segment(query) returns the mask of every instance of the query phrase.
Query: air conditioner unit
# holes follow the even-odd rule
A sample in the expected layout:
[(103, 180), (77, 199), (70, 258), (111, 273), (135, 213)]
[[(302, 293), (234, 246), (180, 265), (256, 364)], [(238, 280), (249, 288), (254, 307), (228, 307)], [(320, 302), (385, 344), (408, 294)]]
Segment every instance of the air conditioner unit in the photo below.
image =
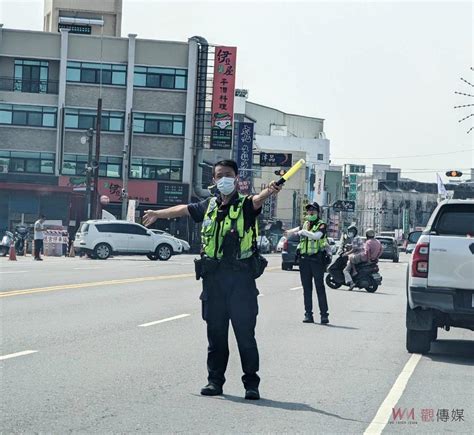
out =
[(8, 173), (8, 164), (0, 163), (0, 174), (4, 174)]

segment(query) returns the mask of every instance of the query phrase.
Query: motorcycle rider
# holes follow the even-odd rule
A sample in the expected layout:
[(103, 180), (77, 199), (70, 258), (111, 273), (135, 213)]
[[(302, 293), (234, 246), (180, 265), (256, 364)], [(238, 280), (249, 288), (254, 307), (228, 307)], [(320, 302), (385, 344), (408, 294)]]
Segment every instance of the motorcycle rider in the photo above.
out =
[(366, 258), (364, 248), (364, 243), (361, 237), (357, 236), (357, 228), (354, 226), (350, 226), (348, 231), (352, 236), (351, 245), (351, 249), (342, 255), (348, 257), (348, 261), (343, 271), (344, 276), (346, 284), (349, 286), (349, 290), (353, 290), (355, 285), (352, 279), (352, 275), (357, 273), (355, 265), (366, 261)]
[(351, 276), (358, 274), (357, 273), (355, 265), (367, 262), (377, 263), (379, 258), (382, 254), (383, 248), (380, 242), (375, 237), (375, 231), (370, 228), (366, 230), (366, 236), (367, 240), (365, 244), (363, 243), (361, 238), (359, 237), (354, 238), (352, 245), (352, 250), (345, 255), (349, 255), (349, 261), (344, 271), (344, 275), (346, 282), (349, 286), (349, 290), (352, 290), (355, 286)]
[(375, 238), (375, 231), (372, 229), (368, 229), (366, 232), (366, 236), (367, 240), (364, 247), (365, 250), (366, 260), (373, 263), (377, 263), (379, 259), (383, 252), (383, 248), (381, 242)]

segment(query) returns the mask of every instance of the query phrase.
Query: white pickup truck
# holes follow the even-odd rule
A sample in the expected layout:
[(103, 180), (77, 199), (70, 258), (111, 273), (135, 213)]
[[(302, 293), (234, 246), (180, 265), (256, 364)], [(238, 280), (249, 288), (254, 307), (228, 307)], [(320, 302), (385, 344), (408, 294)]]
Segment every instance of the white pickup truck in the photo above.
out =
[(456, 327), (474, 330), (474, 200), (445, 200), (439, 204), (431, 216), (427, 226), (418, 240), (409, 264), (407, 275), (406, 347), (409, 353), (429, 353), (431, 343), (437, 339), (437, 327), (445, 328), (448, 332), (451, 327)]

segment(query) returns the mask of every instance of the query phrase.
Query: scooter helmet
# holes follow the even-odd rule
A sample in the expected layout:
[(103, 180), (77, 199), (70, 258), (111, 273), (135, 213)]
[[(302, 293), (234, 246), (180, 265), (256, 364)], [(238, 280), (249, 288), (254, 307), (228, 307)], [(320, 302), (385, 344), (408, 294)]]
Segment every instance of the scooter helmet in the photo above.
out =
[(347, 232), (350, 233), (348, 232), (352, 232), (354, 233), (354, 237), (357, 236), (358, 232), (357, 227), (354, 225), (352, 225), (348, 227)]
[(372, 229), (370, 228), (366, 230), (366, 237), (369, 238), (374, 238), (375, 236), (375, 231)]

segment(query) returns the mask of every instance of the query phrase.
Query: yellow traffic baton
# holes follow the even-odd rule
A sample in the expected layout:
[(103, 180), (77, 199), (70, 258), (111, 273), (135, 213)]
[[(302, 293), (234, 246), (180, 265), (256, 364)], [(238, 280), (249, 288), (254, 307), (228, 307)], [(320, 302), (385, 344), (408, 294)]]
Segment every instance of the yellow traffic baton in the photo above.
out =
[(291, 167), (276, 183), (278, 186), (283, 184), (291, 178), (297, 171), (301, 169), (305, 163), (306, 163), (304, 159), (301, 159)]

